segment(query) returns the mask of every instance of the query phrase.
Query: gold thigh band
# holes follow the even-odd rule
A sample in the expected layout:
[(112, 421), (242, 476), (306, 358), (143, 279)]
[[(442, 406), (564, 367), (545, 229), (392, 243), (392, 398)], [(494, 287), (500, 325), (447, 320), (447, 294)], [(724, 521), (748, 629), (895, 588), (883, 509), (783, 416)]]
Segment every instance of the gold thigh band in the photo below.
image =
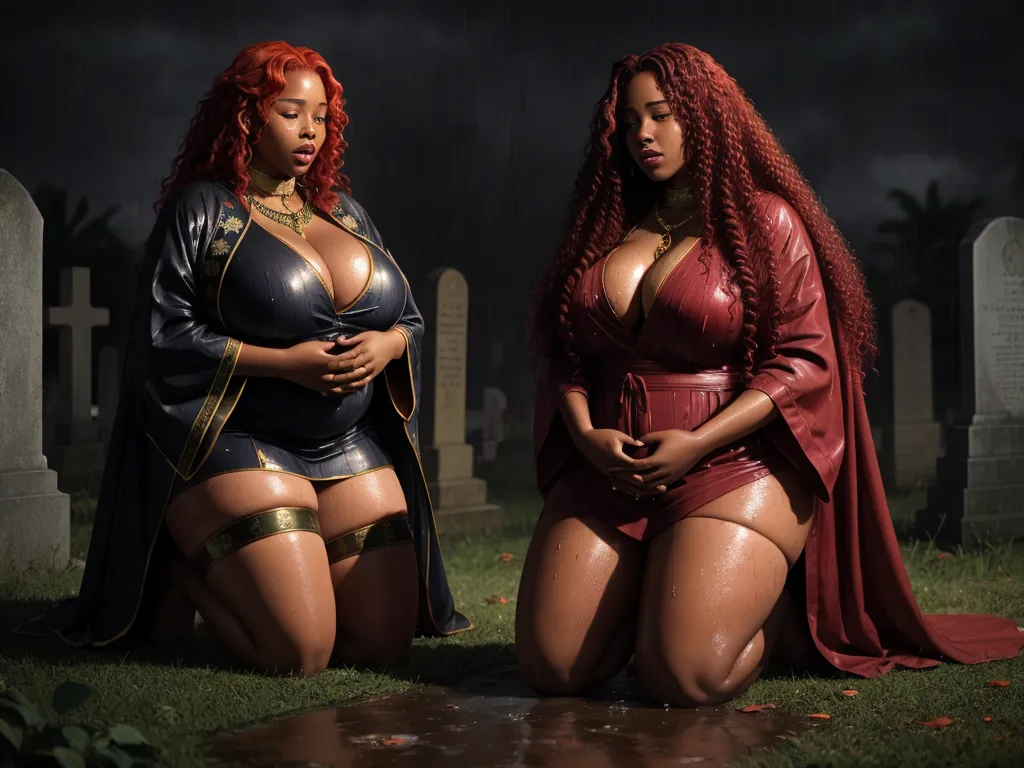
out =
[(202, 571), (207, 570), (224, 557), (255, 541), (280, 533), (299, 531), (320, 532), (316, 513), (311, 509), (299, 507), (280, 507), (256, 514), (231, 523), (207, 540), (193, 559), (193, 563)]
[(412, 532), (406, 516), (394, 516), (377, 522), (327, 541), (326, 546), (329, 562), (333, 563), (351, 556), (382, 547), (412, 541)]

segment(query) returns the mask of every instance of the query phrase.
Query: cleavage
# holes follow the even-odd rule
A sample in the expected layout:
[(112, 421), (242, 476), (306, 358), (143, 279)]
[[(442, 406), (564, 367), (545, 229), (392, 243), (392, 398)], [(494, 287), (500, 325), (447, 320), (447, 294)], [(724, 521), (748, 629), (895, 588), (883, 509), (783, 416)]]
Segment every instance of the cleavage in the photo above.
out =
[(686, 256), (698, 240), (692, 237), (676, 239), (668, 251), (655, 262), (653, 254), (662, 237), (652, 232), (637, 230), (606, 256), (601, 267), (602, 290), (608, 307), (621, 324), (634, 333), (639, 333), (643, 328), (661, 286), (674, 269)]
[(259, 224), (306, 261), (312, 271), (316, 273), (325, 290), (339, 313), (351, 308), (365, 293), (371, 282), (374, 268), (371, 250), (366, 244), (337, 225), (315, 214), (304, 230), (304, 238), (286, 227), (261, 216)]

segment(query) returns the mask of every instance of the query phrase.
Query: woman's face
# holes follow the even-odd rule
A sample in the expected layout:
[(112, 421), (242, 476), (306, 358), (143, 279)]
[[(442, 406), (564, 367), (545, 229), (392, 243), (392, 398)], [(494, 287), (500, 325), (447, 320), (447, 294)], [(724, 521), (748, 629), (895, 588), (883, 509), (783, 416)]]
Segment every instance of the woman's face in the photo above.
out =
[(279, 177), (301, 177), (308, 171), (326, 139), (327, 98), (323, 83), (316, 71), (305, 69), (288, 71), (285, 75), (286, 87), (269, 108), (269, 119), (255, 147), (255, 154), (267, 168), (263, 170), (276, 172)]
[(649, 178), (658, 182), (664, 182), (676, 175), (683, 167), (685, 163), (683, 132), (653, 74), (642, 70), (629, 81), (625, 93), (625, 104), (619, 115), (620, 124), (624, 127), (628, 148), (634, 160)]

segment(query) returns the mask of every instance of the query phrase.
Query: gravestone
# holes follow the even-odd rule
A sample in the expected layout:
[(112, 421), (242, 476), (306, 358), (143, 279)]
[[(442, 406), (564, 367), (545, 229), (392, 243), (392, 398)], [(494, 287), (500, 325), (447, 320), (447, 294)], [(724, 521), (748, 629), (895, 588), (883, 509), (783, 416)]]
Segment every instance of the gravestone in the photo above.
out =
[(933, 377), (931, 353), (932, 347), (930, 312), (925, 303), (912, 299), (902, 299), (892, 309), (893, 392), (893, 419), (888, 444), (890, 460), (889, 474), (892, 485), (901, 490), (930, 486), (935, 479), (936, 463), (941, 447), (941, 426), (933, 417)]
[(498, 445), (505, 440), (504, 416), (508, 406), (507, 396), (501, 390), (495, 387), (485, 387), (483, 391), (483, 408), (484, 416), (483, 425), (482, 462), (487, 463), (493, 463), (497, 458)]
[(427, 276), (424, 291), (417, 294), (425, 323), (424, 355), (422, 365), (421, 452), (428, 489), (440, 523), (464, 530), (498, 529), (502, 523), (501, 508), (487, 502), (486, 481), (473, 477), (473, 447), (466, 442), (466, 391), (468, 308), (468, 286), (462, 274), (452, 268), (439, 268)]
[(69, 498), (57, 490), (57, 474), (49, 468), (42, 450), (42, 243), (43, 221), (29, 194), (14, 177), (0, 168), (0, 342), (0, 549), (0, 570), (66, 566), (70, 556)]
[(960, 273), (962, 324), (961, 400), (957, 421), (948, 431), (946, 456), (937, 460), (937, 482), (929, 492), (928, 507), (917, 515), (920, 526), (944, 540), (969, 544), (1005, 541), (1024, 537), (1024, 220), (1004, 216), (976, 226), (961, 246)]
[(97, 397), (99, 438), (104, 446), (108, 446), (111, 435), (119, 397), (120, 381), (118, 355), (118, 348), (112, 344), (102, 348), (97, 357)]
[(90, 298), (90, 273), (87, 267), (71, 267), (62, 269), (60, 277), (60, 306), (46, 308), (45, 323), (47, 327), (57, 328), (59, 333), (58, 377), (59, 401), (55, 440), (51, 460), (59, 475), (62, 489), (69, 491), (95, 485), (104, 468), (105, 452), (99, 428), (92, 415), (92, 328), (108, 325), (109, 310), (92, 306)]

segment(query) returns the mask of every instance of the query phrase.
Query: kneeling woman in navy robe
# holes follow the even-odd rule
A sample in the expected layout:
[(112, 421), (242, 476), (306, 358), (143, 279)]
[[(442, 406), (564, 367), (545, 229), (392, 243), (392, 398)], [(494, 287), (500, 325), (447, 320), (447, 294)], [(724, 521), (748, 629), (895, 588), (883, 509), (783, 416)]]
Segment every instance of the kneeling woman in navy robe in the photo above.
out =
[(161, 199), (158, 220), (149, 239), (127, 354), (120, 402), (80, 595), (23, 629), (54, 631), (79, 644), (106, 645), (140, 627), (159, 637), (190, 629), (197, 609), (216, 638), (241, 664), (269, 671), (316, 674), (333, 659), (347, 663), (389, 663), (404, 657), (415, 634), (448, 635), (471, 627), (454, 605), (439, 552), (431, 508), (418, 456), (417, 401), (423, 323), (405, 278), (363, 208), (345, 192), (342, 88), (318, 53), (280, 42), (248, 47), (217, 80), (192, 122)]

